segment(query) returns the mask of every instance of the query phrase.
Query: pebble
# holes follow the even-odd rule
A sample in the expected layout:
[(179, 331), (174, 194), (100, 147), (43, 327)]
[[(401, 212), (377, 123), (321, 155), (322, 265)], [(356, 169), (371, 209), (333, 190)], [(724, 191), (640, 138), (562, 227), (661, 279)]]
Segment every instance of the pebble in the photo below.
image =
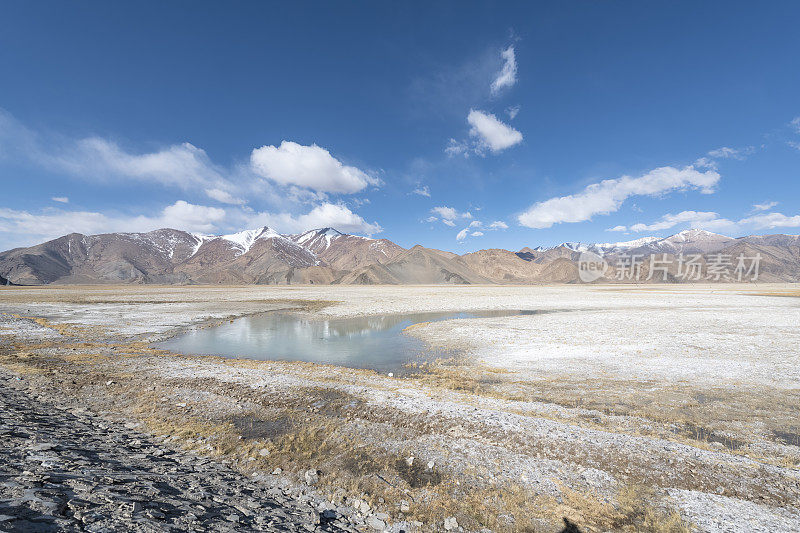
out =
[(304, 475), (305, 482), (309, 485), (316, 485), (319, 481), (319, 474), (317, 470), (307, 470)]
[(384, 531), (386, 527), (386, 523), (382, 520), (375, 516), (371, 516), (367, 518), (366, 524), (372, 529), (376, 531)]

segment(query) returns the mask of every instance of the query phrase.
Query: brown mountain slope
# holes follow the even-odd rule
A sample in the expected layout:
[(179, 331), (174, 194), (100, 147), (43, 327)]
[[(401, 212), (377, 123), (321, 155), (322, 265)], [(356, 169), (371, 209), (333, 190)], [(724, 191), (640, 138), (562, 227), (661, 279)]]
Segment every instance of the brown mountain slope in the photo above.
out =
[(265, 234), (254, 241), (244, 252), (222, 239), (217, 239), (204, 243), (195, 255), (175, 268), (176, 272), (184, 273), (188, 278), (197, 283), (269, 283), (268, 280), (281, 279), (269, 277), (274, 274), (296, 268), (304, 268), (316, 266), (319, 262), (313, 254), (290, 240), (278, 235)]
[(36, 285), (56, 282), (65, 283), (75, 282), (96, 283), (128, 282), (179, 283), (188, 281), (184, 276), (173, 272), (174, 266), (191, 254), (199, 242), (197, 237), (186, 232), (169, 229), (163, 229), (147, 233), (131, 233), (103, 234), (90, 236), (74, 233), (32, 247), (15, 249), (0, 254), (0, 271), (12, 282), (25, 285)]
[(430, 249), (417, 245), (384, 264), (372, 265), (349, 273), (342, 277), (339, 283), (348, 284), (374, 284), (378, 283), (395, 284), (470, 284), (491, 283), (491, 280), (472, 271), (466, 263), (459, 257), (448, 258), (438, 250)]
[(355, 270), (373, 264), (385, 264), (405, 251), (405, 249), (386, 239), (374, 239), (341, 233), (331, 228), (322, 228), (295, 235), (289, 235), (288, 238), (302, 246), (314, 254), (322, 261), (335, 270)]
[(577, 260), (580, 253), (562, 245), (556, 247), (542, 250), (531, 249), (527, 247), (519, 251), (516, 255), (523, 259), (534, 263), (543, 264), (559, 259), (564, 258), (570, 260)]
[(541, 265), (521, 258), (518, 254), (502, 249), (488, 249), (462, 255), (461, 259), (470, 270), (493, 281), (501, 283), (528, 283), (536, 280), (542, 269)]
[[(573, 283), (579, 283), (578, 260), (582, 250), (592, 251), (604, 257), (610, 266), (598, 283), (708, 282), (738, 280), (737, 256), (761, 257), (757, 282), (800, 282), (800, 237), (792, 235), (749, 236), (735, 239), (699, 230), (688, 230), (664, 239), (649, 237), (621, 243), (586, 244), (568, 243), (549, 249), (525, 248), (516, 253), (499, 249), (482, 250), (460, 256), (449, 252), (417, 246), (407, 250), (385, 239), (372, 239), (344, 234), (329, 228), (293, 235), (281, 235), (267, 227), (221, 236), (205, 236), (169, 229), (148, 232), (92, 235), (70, 234), (32, 247), (15, 249), (0, 253), (0, 284), (38, 285), (52, 283), (148, 283), (389, 284)], [(700, 251), (705, 252), (700, 261), (700, 277), (683, 277), (678, 269), (680, 259)], [(633, 255), (640, 267), (638, 280), (630, 276), (616, 278), (622, 262)], [(724, 255), (729, 264), (726, 275), (715, 278), (710, 272), (717, 254)], [(671, 262), (666, 279), (658, 271), (650, 280), (651, 260)], [(751, 273), (742, 273), (746, 281), (753, 281)]]
[(541, 283), (575, 283), (579, 282), (578, 269), (577, 264), (574, 262), (562, 257), (549, 262), (543, 265), (535, 281)]

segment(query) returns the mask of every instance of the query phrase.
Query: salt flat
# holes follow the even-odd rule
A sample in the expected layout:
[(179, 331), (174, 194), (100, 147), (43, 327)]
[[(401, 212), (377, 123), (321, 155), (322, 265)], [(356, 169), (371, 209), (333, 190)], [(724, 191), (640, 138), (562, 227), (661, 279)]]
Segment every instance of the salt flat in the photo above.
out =
[[(7, 348), (1, 364), (36, 384), (80, 397), (108, 416), (143, 421), (152, 432), (180, 436), (179, 443), (200, 453), (224, 456), (242, 468), (270, 472), (277, 466), (294, 482), (303, 482), (301, 473), (312, 467), (323, 472), (316, 491), (339, 502), (371, 501), (370, 513), (385, 512), (392, 527), (440, 527), (451, 514), (466, 529), (518, 530), (524, 527), (556, 529), (562, 515), (590, 530), (645, 528), (681, 530), (690, 523), (704, 531), (727, 531), (748, 518), (750, 530), (800, 529), (800, 329), (800, 291), (793, 285), (712, 285), (580, 286), (226, 287), (158, 287), (148, 286), (7, 288), (0, 292), (0, 333)], [(287, 308), (320, 318), (408, 312), (513, 309), (547, 310), (542, 314), (434, 322), (415, 326), (406, 331), (434, 346), (452, 349), (453, 358), (401, 379), (368, 371), (302, 363), (264, 362), (168, 354), (151, 349), (149, 342), (240, 316)], [(252, 454), (264, 446), (269, 455)]]

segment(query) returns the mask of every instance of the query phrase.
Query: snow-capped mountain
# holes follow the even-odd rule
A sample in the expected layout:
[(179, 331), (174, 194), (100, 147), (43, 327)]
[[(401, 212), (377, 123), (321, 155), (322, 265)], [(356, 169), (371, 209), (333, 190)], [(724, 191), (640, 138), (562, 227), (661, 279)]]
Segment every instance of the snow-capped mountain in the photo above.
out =
[(256, 241), (277, 238), (283, 238), (282, 236), (267, 226), (261, 228), (253, 229), (227, 235), (223, 235), (218, 237), (211, 237), (211, 239), (220, 239), (228, 242), (242, 253), (247, 253)]
[(611, 255), (635, 251), (637, 253), (668, 253), (672, 254), (685, 253), (707, 253), (720, 249), (736, 240), (730, 237), (699, 229), (686, 230), (665, 238), (648, 236), (628, 241), (605, 243), (564, 242), (556, 246), (546, 247), (525, 248), (520, 252), (544, 253), (552, 250), (565, 249), (574, 252), (592, 252), (601, 255)]
[(204, 235), (169, 229), (163, 229), (145, 233), (118, 233), (95, 235), (70, 234), (36, 246), (12, 250), (0, 254), (0, 273), (18, 284), (119, 282), (184, 283), (260, 283), (319, 280), (323, 282), (334, 281), (334, 273), (388, 260), (404, 250), (390, 241), (345, 234), (331, 228), (313, 230), (297, 235), (282, 235), (267, 226), (224, 235)]
[(597, 243), (593, 245), (596, 248), (602, 250), (628, 250), (651, 244), (660, 240), (658, 237), (649, 236), (633, 240), (613, 243)]
[(332, 228), (321, 228), (294, 235), (287, 235), (287, 237), (316, 255), (336, 270), (351, 270), (375, 263), (384, 264), (405, 250), (387, 239), (375, 239), (342, 233)]
[(690, 229), (678, 233), (660, 240), (656, 240), (642, 247), (651, 252), (677, 254), (682, 253), (686, 254), (695, 253), (707, 253), (719, 250), (735, 241), (737, 239), (700, 229)]
[(365, 237), (361, 237), (344, 234), (332, 228), (323, 228), (310, 230), (304, 233), (286, 236), (298, 244), (315, 253), (321, 253), (330, 248), (333, 243), (343, 237), (352, 237), (358, 239), (366, 239)]
[[(566, 242), (554, 247), (525, 248), (515, 253), (497, 248), (462, 255), (416, 246), (407, 250), (386, 239), (375, 239), (346, 234), (331, 228), (321, 228), (297, 234), (280, 234), (267, 226), (224, 235), (200, 235), (172, 229), (162, 229), (144, 233), (118, 233), (95, 235), (70, 234), (29, 248), (20, 248), (0, 253), (0, 282), (22, 285), (37, 285), (53, 283), (220, 283), (233, 284), (266, 283), (278, 284), (301, 283), (551, 283), (578, 281), (577, 265), (582, 252), (589, 251), (608, 257), (610, 264), (617, 264), (620, 256), (636, 254), (645, 263), (656, 255), (715, 254), (759, 256), (762, 260), (760, 281), (800, 281), (800, 235), (769, 235), (734, 238), (702, 230), (687, 230), (665, 238), (647, 237), (623, 242), (601, 243)], [(680, 281), (674, 274), (670, 281)]]

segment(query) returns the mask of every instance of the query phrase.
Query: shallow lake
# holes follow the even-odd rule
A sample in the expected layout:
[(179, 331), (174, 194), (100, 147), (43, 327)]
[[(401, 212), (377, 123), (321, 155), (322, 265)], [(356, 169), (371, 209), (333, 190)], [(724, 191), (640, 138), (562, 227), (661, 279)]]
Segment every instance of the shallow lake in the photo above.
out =
[(403, 332), (409, 326), (425, 322), (455, 319), (467, 319), (535, 314), (542, 312), (533, 310), (505, 310), (499, 311), (437, 312), (326, 319), (312, 318), (303, 315), (284, 312), (274, 312), (240, 318), (216, 327), (192, 330), (179, 336), (157, 344), (157, 347), (180, 353), (254, 359), (259, 360), (302, 361), (357, 368), (364, 368), (387, 372), (403, 372), (410, 363), (427, 361), (447, 354), (430, 349), (425, 343)]

